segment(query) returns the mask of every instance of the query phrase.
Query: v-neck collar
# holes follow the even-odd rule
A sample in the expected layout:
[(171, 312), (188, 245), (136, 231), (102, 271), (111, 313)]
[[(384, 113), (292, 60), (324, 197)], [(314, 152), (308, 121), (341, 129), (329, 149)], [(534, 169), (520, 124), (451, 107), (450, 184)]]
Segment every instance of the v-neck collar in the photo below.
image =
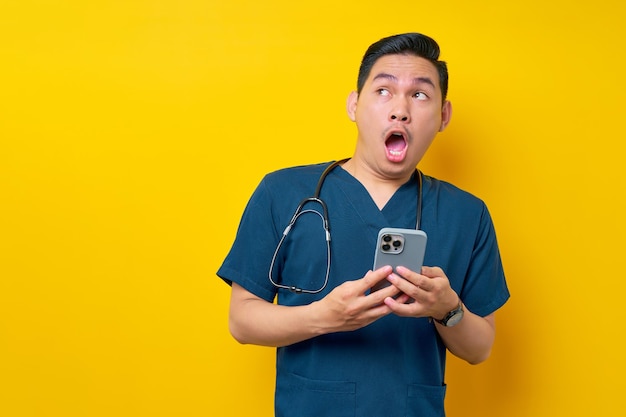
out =
[(354, 209), (360, 214), (363, 219), (373, 219), (374, 223), (383, 227), (392, 227), (415, 228), (417, 217), (417, 202), (418, 182), (415, 171), (408, 181), (399, 187), (390, 198), (382, 209), (379, 209), (369, 193), (362, 183), (343, 168), (335, 170), (346, 198), (346, 202), (352, 205)]

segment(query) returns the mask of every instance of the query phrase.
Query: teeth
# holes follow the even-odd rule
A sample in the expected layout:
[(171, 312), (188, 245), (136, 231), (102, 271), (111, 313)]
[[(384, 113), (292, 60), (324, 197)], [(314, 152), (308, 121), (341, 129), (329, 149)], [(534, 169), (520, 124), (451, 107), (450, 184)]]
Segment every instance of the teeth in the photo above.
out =
[(400, 156), (402, 152), (400, 151), (389, 150), (389, 153), (393, 156)]

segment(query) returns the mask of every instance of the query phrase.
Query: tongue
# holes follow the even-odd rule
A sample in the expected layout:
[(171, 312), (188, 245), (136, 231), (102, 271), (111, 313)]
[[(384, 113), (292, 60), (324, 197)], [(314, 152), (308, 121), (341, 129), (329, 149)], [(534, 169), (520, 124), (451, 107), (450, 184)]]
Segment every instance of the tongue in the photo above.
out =
[(387, 139), (386, 144), (386, 146), (389, 150), (394, 151), (402, 151), (405, 147), (406, 145), (404, 140), (401, 136), (393, 135), (391, 137)]

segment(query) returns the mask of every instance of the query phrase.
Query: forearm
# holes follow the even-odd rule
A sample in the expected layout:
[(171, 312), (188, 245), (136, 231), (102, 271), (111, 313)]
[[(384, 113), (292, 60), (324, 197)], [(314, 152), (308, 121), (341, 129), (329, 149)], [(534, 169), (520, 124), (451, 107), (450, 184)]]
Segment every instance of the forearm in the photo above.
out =
[(275, 347), (288, 345), (311, 338), (323, 333), (322, 329), (316, 323), (315, 305), (308, 305), (292, 307), (273, 304), (252, 295), (233, 282), (229, 318), (229, 328), (233, 337), (240, 343)]
[(320, 300), (307, 305), (295, 306), (284, 306), (271, 303), (254, 295), (234, 282), (232, 286), (229, 320), (230, 331), (234, 338), (240, 342), (268, 346), (285, 346), (325, 334), (344, 331), (352, 331), (368, 325), (382, 317), (392, 312), (383, 302), (386, 298), (398, 295), (398, 290), (392, 286), (367, 294), (372, 287), (391, 273), (391, 267), (386, 266), (375, 271), (370, 271), (361, 279), (343, 282)]
[(435, 324), (440, 335), (446, 346), (451, 353), (471, 364), (477, 364), (484, 361), (489, 357), (495, 338), (495, 318), (494, 314), (485, 317), (481, 317), (469, 311), (464, 307), (464, 315), (462, 320), (456, 325), (452, 327), (446, 327), (438, 323)]

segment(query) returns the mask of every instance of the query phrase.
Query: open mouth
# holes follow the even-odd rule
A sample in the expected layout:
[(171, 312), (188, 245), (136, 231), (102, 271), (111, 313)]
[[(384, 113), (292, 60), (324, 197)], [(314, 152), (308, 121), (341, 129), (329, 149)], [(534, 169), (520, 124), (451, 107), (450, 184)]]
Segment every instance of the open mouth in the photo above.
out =
[(403, 160), (406, 152), (407, 146), (407, 142), (405, 136), (400, 132), (392, 132), (387, 138), (385, 142), (386, 151), (388, 159), (394, 161), (399, 161)]

